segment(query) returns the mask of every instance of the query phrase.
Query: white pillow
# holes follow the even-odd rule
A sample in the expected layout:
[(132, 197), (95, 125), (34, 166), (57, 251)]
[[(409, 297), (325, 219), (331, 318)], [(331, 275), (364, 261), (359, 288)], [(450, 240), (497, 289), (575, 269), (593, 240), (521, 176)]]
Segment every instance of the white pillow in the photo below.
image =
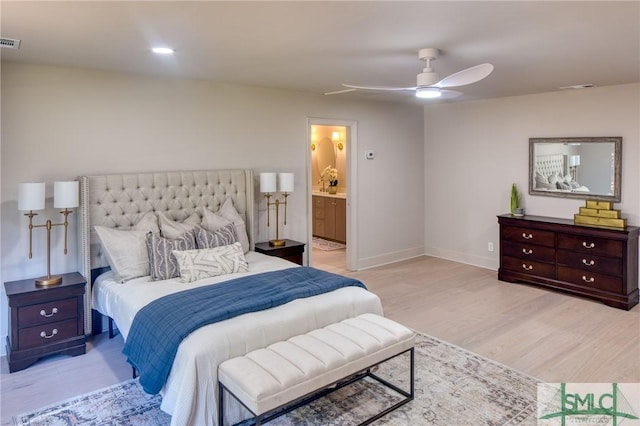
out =
[[(116, 280), (122, 283), (133, 278), (149, 275), (149, 260), (146, 245), (146, 234), (150, 232), (155, 233), (159, 233), (158, 221), (156, 215), (152, 212), (147, 212), (128, 230), (120, 230), (108, 227), (100, 226), (93, 227), (101, 241), (103, 249)], [(144, 254), (142, 249), (143, 245), (145, 247)]]
[(239, 214), (233, 205), (231, 198), (227, 198), (225, 202), (218, 212), (219, 215), (228, 220), (234, 223), (236, 227), (236, 231), (238, 239), (242, 246), (244, 253), (248, 252), (250, 247), (246, 229), (246, 225), (243, 219)]
[(189, 231), (193, 230), (195, 226), (200, 225), (201, 220), (198, 214), (194, 213), (182, 222), (175, 221), (171, 219), (162, 212), (158, 212), (158, 216), (160, 227), (160, 232), (164, 238), (175, 239), (180, 237)]
[(149, 261), (146, 243), (146, 234), (150, 231), (144, 230), (140, 231), (132, 230), (119, 230), (112, 228), (101, 226), (94, 226), (95, 229), (101, 241), (105, 254), (117, 281), (122, 283), (133, 278), (149, 275)]
[(172, 252), (178, 263), (182, 282), (191, 282), (205, 278), (239, 272), (244, 272), (248, 271), (248, 264), (243, 253), (241, 244), (237, 242), (233, 244), (219, 247), (198, 250), (174, 251)]
[(139, 219), (137, 223), (130, 228), (131, 230), (152, 232), (153, 233), (158, 233), (160, 232), (158, 224), (158, 220), (155, 214), (151, 211), (146, 213)]
[(233, 223), (232, 221), (225, 218), (220, 215), (213, 212), (204, 207), (201, 208), (202, 220), (201, 226), (206, 230), (211, 232), (215, 232), (221, 228), (228, 225)]

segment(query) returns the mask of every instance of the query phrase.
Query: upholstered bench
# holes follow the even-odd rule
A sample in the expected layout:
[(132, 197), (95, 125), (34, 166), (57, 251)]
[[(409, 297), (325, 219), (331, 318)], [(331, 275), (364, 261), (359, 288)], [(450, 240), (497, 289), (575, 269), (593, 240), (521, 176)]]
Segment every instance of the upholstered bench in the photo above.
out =
[[(251, 412), (255, 418), (256, 426), (261, 424), (364, 377), (370, 377), (404, 396), (402, 400), (361, 424), (368, 424), (413, 399), (414, 393), (414, 348), (415, 335), (411, 330), (389, 319), (373, 314), (364, 314), (289, 339), (226, 361), (219, 366), (218, 425), (224, 426), (224, 392), (228, 392)], [(409, 351), (409, 364), (410, 390), (406, 391), (375, 375), (371, 367)]]

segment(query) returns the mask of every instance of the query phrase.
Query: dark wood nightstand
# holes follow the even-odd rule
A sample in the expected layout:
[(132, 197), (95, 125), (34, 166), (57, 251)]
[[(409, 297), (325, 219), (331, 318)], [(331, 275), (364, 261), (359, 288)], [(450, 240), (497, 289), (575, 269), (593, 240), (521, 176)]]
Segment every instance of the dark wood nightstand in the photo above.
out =
[(284, 246), (276, 247), (270, 246), (268, 242), (255, 243), (255, 252), (261, 253), (282, 258), (301, 265), (303, 264), (303, 256), (305, 244), (297, 241), (286, 239)]
[(84, 325), (84, 298), (86, 281), (80, 273), (62, 274), (62, 283), (51, 287), (36, 287), (34, 279), (29, 279), (4, 283), (10, 309), (9, 322), (9, 335), (6, 340), (7, 358), (10, 372), (18, 371), (26, 368), (44, 356), (55, 354), (81, 355), (86, 352)]

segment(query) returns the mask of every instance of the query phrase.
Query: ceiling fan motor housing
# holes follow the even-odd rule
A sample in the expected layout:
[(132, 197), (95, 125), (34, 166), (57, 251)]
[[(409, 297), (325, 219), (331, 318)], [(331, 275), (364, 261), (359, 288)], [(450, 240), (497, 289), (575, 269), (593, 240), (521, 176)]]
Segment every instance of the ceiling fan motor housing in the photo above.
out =
[(432, 86), (440, 81), (439, 74), (435, 72), (424, 72), (417, 75), (417, 87), (425, 87)]

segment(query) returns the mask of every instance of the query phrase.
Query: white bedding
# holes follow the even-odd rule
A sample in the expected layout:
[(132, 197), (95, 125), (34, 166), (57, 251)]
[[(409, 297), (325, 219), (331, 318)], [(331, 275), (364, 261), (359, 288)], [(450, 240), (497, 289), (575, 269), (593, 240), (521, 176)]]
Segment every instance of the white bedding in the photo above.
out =
[[(200, 328), (184, 339), (179, 348), (166, 384), (161, 392), (163, 396), (162, 410), (172, 415), (172, 425), (217, 425), (217, 367), (223, 361), (299, 334), (368, 312), (383, 315), (380, 299), (375, 295), (359, 287), (346, 287), (324, 294), (294, 301), (268, 310), (251, 313)], [(125, 340), (138, 310), (153, 300), (171, 293), (195, 287), (224, 281), (242, 276), (297, 266), (285, 260), (248, 251), (246, 258), (249, 264), (249, 272), (234, 274), (184, 284), (177, 279), (152, 282), (149, 277), (138, 278), (122, 284), (115, 282), (109, 272), (100, 276), (96, 281), (93, 291), (93, 308), (114, 319)], [(236, 421), (242, 420), (238, 403), (230, 401), (231, 405), (224, 408), (229, 420)]]

